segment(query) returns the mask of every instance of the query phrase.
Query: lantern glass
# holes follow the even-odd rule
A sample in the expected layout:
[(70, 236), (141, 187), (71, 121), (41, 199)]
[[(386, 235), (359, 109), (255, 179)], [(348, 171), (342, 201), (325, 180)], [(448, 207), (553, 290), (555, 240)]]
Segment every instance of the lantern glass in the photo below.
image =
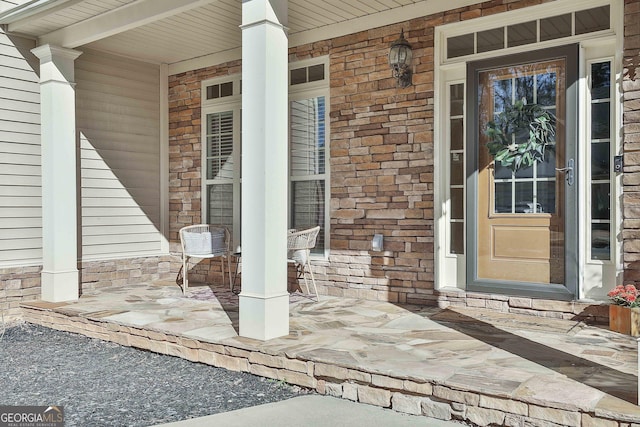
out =
[(393, 70), (393, 74), (397, 81), (399, 87), (408, 87), (411, 83), (411, 71), (412, 51), (411, 46), (404, 37), (404, 31), (402, 31), (400, 37), (390, 45), (389, 54), (389, 65)]

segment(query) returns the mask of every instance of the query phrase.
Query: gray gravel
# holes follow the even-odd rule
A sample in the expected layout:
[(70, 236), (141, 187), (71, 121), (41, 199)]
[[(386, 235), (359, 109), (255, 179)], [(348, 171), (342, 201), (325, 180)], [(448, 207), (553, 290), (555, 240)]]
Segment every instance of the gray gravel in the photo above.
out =
[(246, 373), (239, 373), (192, 362), (175, 357), (158, 354), (29, 324), (23, 324), (8, 328), (0, 339), (0, 405), (64, 405), (66, 426), (146, 426), (198, 417), (287, 399), (311, 391)]

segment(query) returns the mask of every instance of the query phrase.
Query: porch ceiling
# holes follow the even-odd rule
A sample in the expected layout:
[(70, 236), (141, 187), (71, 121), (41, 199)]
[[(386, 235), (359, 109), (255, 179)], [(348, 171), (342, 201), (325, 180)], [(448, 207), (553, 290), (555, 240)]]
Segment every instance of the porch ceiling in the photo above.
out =
[[(242, 1), (238, 0), (34, 0), (14, 9), (0, 14), (0, 24), (5, 24), (8, 32), (37, 38), (39, 44), (51, 43), (70, 48), (91, 48), (152, 62), (172, 64), (209, 55), (232, 52), (240, 58)], [(289, 0), (289, 38), (292, 46), (404, 20), (432, 12), (444, 2), (433, 0)], [(474, 3), (478, 0), (450, 0), (446, 8)]]

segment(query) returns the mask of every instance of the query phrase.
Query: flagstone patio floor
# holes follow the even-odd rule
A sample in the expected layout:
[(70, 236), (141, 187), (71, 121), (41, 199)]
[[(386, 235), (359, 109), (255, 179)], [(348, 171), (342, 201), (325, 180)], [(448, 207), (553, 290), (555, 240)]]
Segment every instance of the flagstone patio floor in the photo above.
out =
[(156, 282), (119, 288), (106, 288), (85, 294), (77, 301), (64, 303), (34, 302), (23, 303), (24, 319), (29, 322), (238, 371), (244, 371), (315, 389), (320, 393), (389, 408), (402, 412), (444, 419), (456, 419), (477, 425), (540, 426), (632, 426), (640, 422), (640, 409), (637, 405), (637, 341), (633, 338), (582, 322), (494, 312), (482, 309), (459, 308), (441, 309), (323, 296), (319, 302), (298, 294), (292, 294), (290, 308), (290, 335), (264, 342), (238, 336), (238, 297), (222, 286), (190, 287), (186, 297), (173, 282)]

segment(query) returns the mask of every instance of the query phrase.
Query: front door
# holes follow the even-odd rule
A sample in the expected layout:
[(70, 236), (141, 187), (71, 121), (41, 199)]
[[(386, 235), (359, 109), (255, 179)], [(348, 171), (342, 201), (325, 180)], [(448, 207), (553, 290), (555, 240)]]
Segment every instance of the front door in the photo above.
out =
[(472, 142), (475, 146), (472, 178), (475, 191), (467, 197), (475, 222), (469, 241), (474, 246), (470, 252), (474, 254), (474, 284), (482, 288), (509, 288), (513, 293), (533, 295), (555, 293), (567, 299), (574, 293), (577, 284), (575, 260), (576, 237), (573, 231), (577, 222), (576, 199), (575, 104), (569, 102), (575, 81), (572, 55), (560, 54), (555, 50), (509, 57), (470, 65), (474, 78), (474, 126)]

